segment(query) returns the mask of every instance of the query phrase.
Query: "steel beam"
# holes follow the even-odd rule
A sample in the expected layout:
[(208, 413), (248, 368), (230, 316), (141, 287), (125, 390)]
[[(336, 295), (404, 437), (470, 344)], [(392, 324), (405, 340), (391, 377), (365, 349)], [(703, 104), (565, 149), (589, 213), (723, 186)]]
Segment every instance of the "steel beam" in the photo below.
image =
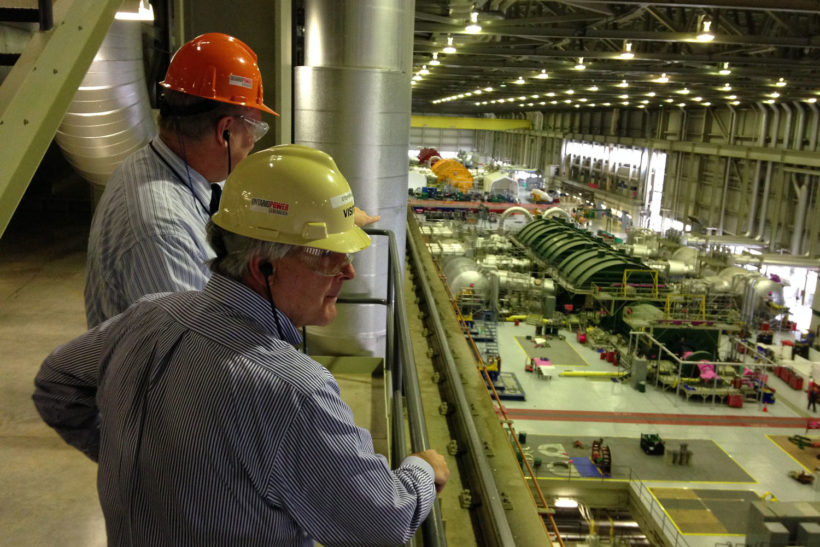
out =
[[(820, 13), (820, 4), (815, 0), (756, 0), (752, 1), (746, 0), (703, 0), (699, 1), (689, 0), (663, 0), (650, 2), (654, 6), (659, 6), (693, 8), (709, 8), (755, 10), (772, 10), (811, 13)], [(646, 0), (616, 0), (620, 4), (642, 6), (647, 4)], [(583, 0), (587, 4), (610, 4), (613, 0)]]
[(516, 129), (532, 129), (531, 121), (525, 120), (460, 117), (411, 115), (411, 127), (420, 127), (446, 129), (469, 129), (478, 130), (501, 131)]
[(45, 153), (90, 64), (103, 41), (122, 0), (63, 0), (54, 4), (54, 29), (33, 34), (21, 56), (0, 87), (0, 157), (0, 237), (5, 230)]

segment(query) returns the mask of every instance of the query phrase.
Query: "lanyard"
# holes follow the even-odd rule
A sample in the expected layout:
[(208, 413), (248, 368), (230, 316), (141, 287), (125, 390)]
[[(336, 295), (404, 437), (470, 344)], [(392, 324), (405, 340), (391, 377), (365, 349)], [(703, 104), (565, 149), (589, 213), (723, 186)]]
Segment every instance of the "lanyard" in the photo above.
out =
[(188, 168), (187, 161), (186, 164), (186, 174), (189, 175), (185, 178), (180, 175), (174, 168), (160, 153), (154, 146), (153, 143), (149, 143), (149, 146), (154, 153), (165, 165), (183, 185), (187, 187), (195, 199), (210, 218), (211, 215), (210, 208), (201, 201), (195, 192), (190, 178), (190, 174), (187, 172)]

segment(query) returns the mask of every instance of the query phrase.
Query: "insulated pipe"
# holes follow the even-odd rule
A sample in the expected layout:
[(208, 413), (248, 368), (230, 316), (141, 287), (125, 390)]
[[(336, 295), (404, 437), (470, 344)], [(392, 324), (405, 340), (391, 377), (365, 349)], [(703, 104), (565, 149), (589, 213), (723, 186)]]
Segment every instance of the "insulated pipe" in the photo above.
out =
[(791, 145), (791, 139), (790, 137), (792, 129), (793, 114), (792, 110), (787, 103), (782, 103), (781, 105), (783, 109), (786, 113), (785, 126), (783, 136), (783, 144), (782, 149), (788, 149)]
[(792, 147), (798, 151), (802, 149), (804, 140), (805, 124), (805, 112), (798, 100), (793, 102), (797, 115), (797, 126), (794, 135)]
[(791, 241), (791, 254), (794, 256), (800, 255), (801, 251), (806, 213), (809, 199), (809, 186), (808, 181), (801, 186), (796, 183), (797, 173), (792, 173), (793, 179), (792, 183), (797, 199), (797, 207), (792, 236)]
[[(294, 67), (294, 142), (326, 151), (331, 155), (350, 184), (358, 207), (371, 214), (380, 214), (382, 219), (377, 226), (394, 232), (402, 265), (405, 246), (410, 108), (410, 71), (412, 58), (413, 0), (305, 0), (305, 66)], [(336, 321), (329, 326), (308, 328), (311, 351), (316, 353), (343, 348), (349, 355), (383, 355), (385, 350), (386, 322), (383, 308), (369, 305), (340, 307)], [(342, 295), (348, 297), (386, 293), (387, 243), (381, 238), (374, 240), (370, 249), (355, 256), (356, 278), (346, 284)]]
[[(725, 165), (724, 180), (721, 203), (720, 209), (719, 234), (723, 235), (724, 230), (725, 214), (730, 173), (730, 168), (732, 159), (727, 157)], [(731, 105), (727, 105), (731, 112), (731, 119), (728, 140), (728, 144), (732, 145), (734, 143), (734, 139), (736, 127), (736, 110)]]
[(820, 125), (820, 112), (815, 104), (809, 102), (809, 106), (812, 111), (813, 115), (812, 120), (812, 125), (810, 130), (809, 141), (808, 149), (812, 151), (816, 151), (817, 147), (818, 125)]
[[(749, 218), (745, 237), (753, 237), (754, 231), (754, 227), (755, 215), (757, 207), (757, 196), (759, 188), (759, 181), (761, 169), (761, 160), (757, 160), (753, 182), (753, 187), (751, 193), (751, 205), (749, 211)], [(765, 144), (765, 138), (768, 119), (768, 110), (759, 103), (756, 106), (760, 109), (761, 113), (760, 124), (760, 131), (757, 145), (762, 148)]]
[(115, 20), (79, 87), (57, 132), (55, 138), (66, 159), (80, 175), (101, 190), (116, 167), (129, 155), (142, 147), (155, 136), (157, 131), (151, 113), (143, 64), (141, 26), (139, 22)]
[[(762, 242), (766, 224), (766, 219), (773, 168), (773, 162), (769, 161), (767, 164), (761, 207), (760, 218), (760, 222), (756, 239)], [(774, 104), (772, 108), (774, 115), (771, 126), (771, 132), (770, 147), (775, 149), (778, 138), (780, 111)]]
[[(783, 201), (786, 194), (784, 186), (787, 183), (781, 178), (786, 175), (781, 171), (779, 175), (778, 184), (775, 185), (775, 194), (776, 198), (773, 211), (769, 240), (769, 250), (773, 252), (781, 239), (784, 223), (780, 221), (783, 214)], [(786, 114), (783, 136), (781, 149), (788, 149), (791, 144), (791, 140), (790, 136), (792, 131), (793, 113), (789, 105), (785, 103), (781, 105)]]

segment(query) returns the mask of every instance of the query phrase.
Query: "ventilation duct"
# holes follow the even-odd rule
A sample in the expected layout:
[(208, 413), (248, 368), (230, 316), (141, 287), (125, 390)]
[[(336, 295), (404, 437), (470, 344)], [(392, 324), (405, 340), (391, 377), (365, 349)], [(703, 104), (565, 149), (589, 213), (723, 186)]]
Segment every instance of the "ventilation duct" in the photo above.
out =
[(157, 134), (151, 112), (145, 78), (142, 53), (141, 26), (139, 22), (115, 20), (79, 88), (56, 134), (56, 140), (67, 160), (79, 174), (96, 186), (104, 185), (112, 172), (131, 153), (142, 147)]

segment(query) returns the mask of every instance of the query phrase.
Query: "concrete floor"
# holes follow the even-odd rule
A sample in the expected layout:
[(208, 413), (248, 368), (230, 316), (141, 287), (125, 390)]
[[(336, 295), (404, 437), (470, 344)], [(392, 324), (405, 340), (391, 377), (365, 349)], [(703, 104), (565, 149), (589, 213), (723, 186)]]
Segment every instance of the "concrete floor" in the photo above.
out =
[(62, 545), (66, 547), (106, 545), (104, 523), (96, 492), (96, 465), (79, 452), (65, 444), (40, 418), (31, 400), (34, 377), (42, 361), (54, 348), (85, 331), (83, 296), (85, 253), (88, 219), (76, 214), (40, 212), (16, 216), (0, 241), (0, 348), (5, 363), (0, 390), (0, 460), (3, 464), (0, 474), (0, 490), (6, 493), (0, 500), (0, 544), (12, 546)]
[[(693, 482), (645, 480), (641, 483), (647, 488), (689, 488), (730, 490), (747, 489), (759, 496), (771, 491), (780, 501), (820, 501), (820, 490), (799, 483), (787, 477), (787, 471), (803, 469), (799, 463), (767, 438), (767, 434), (788, 435), (805, 433), (805, 427), (760, 426), (762, 421), (772, 418), (791, 418), (808, 415), (805, 410), (805, 393), (792, 390), (777, 377), (769, 382), (777, 391), (777, 401), (764, 412), (761, 406), (748, 403), (738, 410), (719, 403), (703, 402), (695, 397), (689, 400), (648, 384), (645, 394), (625, 383), (579, 377), (557, 377), (551, 380), (542, 379), (532, 373), (524, 372), (525, 353), (515, 338), (534, 334), (534, 327), (526, 324), (500, 323), (498, 327), (499, 347), (502, 359), (502, 370), (515, 373), (527, 396), (526, 401), (504, 401), (504, 407), (513, 413), (518, 409), (547, 409), (557, 411), (596, 411), (593, 421), (534, 420), (519, 416), (514, 419), (516, 432), (525, 432), (530, 436), (541, 435), (575, 437), (634, 438), (638, 442), (641, 433), (656, 433), (666, 439), (711, 439), (757, 482), (749, 485), (727, 482)], [(572, 336), (566, 336), (567, 340), (578, 353), (580, 363), (589, 363), (579, 367), (561, 366), (558, 370), (589, 370), (612, 371), (615, 367), (600, 358), (597, 352), (585, 345), (578, 344)], [(717, 542), (743, 543), (743, 536), (684, 535), (677, 545), (713, 547)], [(704, 416), (717, 422), (724, 416), (742, 420), (746, 425), (729, 426), (707, 425), (691, 425), (685, 423)], [(640, 462), (622, 461), (613, 453), (613, 466), (630, 468), (631, 475), (642, 479)], [(659, 521), (668, 518), (660, 506), (647, 508)], [(641, 419), (640, 413), (656, 414), (653, 424)], [(670, 520), (665, 524), (668, 529), (675, 530)], [(737, 509), (744, 512), (748, 509), (744, 506)]]

